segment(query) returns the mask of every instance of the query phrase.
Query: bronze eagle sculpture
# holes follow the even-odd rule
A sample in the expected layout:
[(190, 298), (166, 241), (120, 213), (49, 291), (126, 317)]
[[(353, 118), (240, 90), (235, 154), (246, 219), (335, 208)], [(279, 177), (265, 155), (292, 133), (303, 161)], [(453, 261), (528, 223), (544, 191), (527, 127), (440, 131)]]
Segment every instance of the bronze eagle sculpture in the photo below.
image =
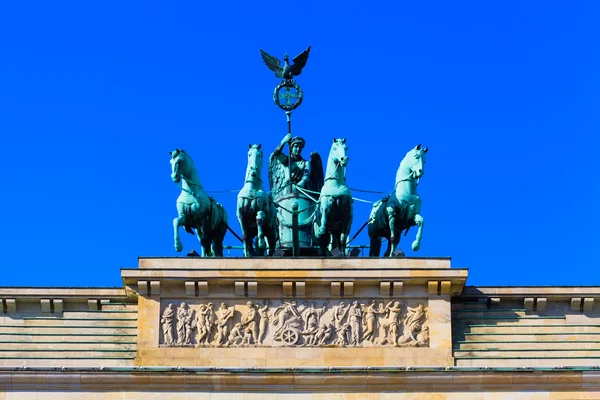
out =
[(289, 58), (286, 52), (283, 58), (284, 64), (282, 67), (280, 61), (277, 57), (272, 56), (260, 49), (261, 56), (267, 67), (275, 73), (276, 77), (281, 78), (286, 81), (292, 80), (294, 76), (300, 75), (307, 62), (311, 46), (308, 47), (308, 48), (297, 56), (293, 58), (293, 64), (289, 65)]

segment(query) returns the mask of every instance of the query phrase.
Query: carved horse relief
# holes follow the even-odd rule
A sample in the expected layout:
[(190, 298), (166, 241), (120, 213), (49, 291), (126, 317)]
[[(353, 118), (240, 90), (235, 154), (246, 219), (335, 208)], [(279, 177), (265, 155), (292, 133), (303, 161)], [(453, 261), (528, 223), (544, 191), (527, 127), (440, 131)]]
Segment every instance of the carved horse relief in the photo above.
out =
[[(237, 197), (237, 216), (241, 229), (245, 257), (256, 255), (262, 256), (266, 253), (271, 256), (275, 250), (276, 237), (277, 231), (275, 216), (276, 212), (275, 208), (263, 186), (263, 182), (261, 178), (263, 163), (263, 154), (260, 144), (256, 145), (249, 144), (248, 161), (246, 172), (244, 185)], [(253, 244), (253, 238), (257, 238), (257, 246), (256, 253)]]
[(374, 204), (368, 225), (368, 231), (370, 239), (370, 249), (369, 256), (379, 257), (382, 237), (388, 239), (388, 246), (384, 256), (393, 256), (398, 246), (402, 231), (407, 230), (412, 226), (419, 225), (416, 237), (412, 244), (412, 248), (415, 252), (420, 248), (424, 219), (420, 214), (421, 204), (421, 199), (417, 192), (418, 181), (424, 174), (425, 158), (428, 148), (422, 148), (420, 144), (413, 149), (409, 151), (401, 162), (396, 175), (396, 181), (393, 192), (388, 196)]
[(345, 255), (347, 240), (353, 219), (353, 201), (351, 193), (346, 181), (346, 170), (349, 159), (347, 154), (348, 150), (345, 139), (334, 139), (327, 162), (324, 184), (321, 190), (314, 218), (314, 230), (320, 246), (322, 257), (326, 254), (327, 247), (338, 248)]
[(181, 184), (181, 192), (176, 203), (178, 215), (173, 221), (174, 233), (174, 245), (177, 252), (182, 251), (183, 247), (179, 235), (179, 227), (183, 226), (188, 233), (195, 234), (200, 242), (202, 257), (215, 256), (223, 256), (223, 242), (228, 224), (227, 214), (222, 205), (207, 195), (202, 186), (193, 159), (183, 150), (177, 149), (171, 153), (171, 178), (176, 183)]

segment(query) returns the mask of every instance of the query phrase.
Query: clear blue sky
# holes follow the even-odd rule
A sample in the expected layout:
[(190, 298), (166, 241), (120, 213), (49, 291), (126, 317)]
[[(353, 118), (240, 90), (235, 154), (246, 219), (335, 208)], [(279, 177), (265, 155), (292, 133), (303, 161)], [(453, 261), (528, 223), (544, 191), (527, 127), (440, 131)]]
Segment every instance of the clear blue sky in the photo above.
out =
[[(240, 189), (243, 184), (248, 143), (261, 143), (268, 153), (286, 133), (285, 115), (271, 102), (272, 89), (279, 82), (260, 60), (259, 47), (280, 58), (286, 50), (292, 57), (312, 44), (310, 59), (299, 81), (305, 92), (305, 101), (293, 117), (293, 131), (307, 139), (306, 153), (316, 150), (326, 157), (332, 137), (346, 137), (352, 159), (346, 173), (351, 187), (385, 191), (393, 188), (396, 169), (405, 152), (419, 143), (429, 146), (427, 169), (419, 187), (426, 224), (421, 251), (410, 251), (414, 230), (400, 244), (409, 256), (452, 256), (454, 267), (470, 267), (470, 285), (600, 285), (598, 152), (600, 120), (600, 3), (595, 1), (421, 2), (207, 2), (191, 1), (173, 2), (5, 1), (0, 4), (0, 262), (2, 270), (0, 285), (121, 285), (119, 267), (136, 267), (138, 255), (173, 256), (172, 220), (179, 191), (170, 179), (169, 149), (184, 148), (194, 157), (206, 190)], [(368, 217), (371, 206), (356, 202), (353, 234)], [(220, 197), (237, 232), (234, 195)], [(183, 233), (185, 252), (199, 247), (194, 237)], [(239, 244), (229, 233), (226, 244)], [(364, 233), (354, 242), (367, 244)], [(378, 195), (360, 195), (374, 201)]]

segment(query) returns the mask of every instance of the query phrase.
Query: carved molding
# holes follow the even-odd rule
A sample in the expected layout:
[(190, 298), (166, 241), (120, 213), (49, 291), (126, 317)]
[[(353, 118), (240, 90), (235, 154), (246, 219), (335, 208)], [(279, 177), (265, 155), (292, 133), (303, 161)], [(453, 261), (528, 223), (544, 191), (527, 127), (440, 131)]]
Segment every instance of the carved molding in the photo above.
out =
[(283, 347), (295, 346), (306, 347), (371, 347), (376, 346), (429, 347), (429, 332), (427, 320), (427, 308), (417, 300), (406, 301), (388, 300), (345, 299), (341, 300), (313, 300), (309, 301), (279, 300), (259, 302), (253, 301), (230, 303), (215, 301), (198, 301), (192, 304), (177, 300), (163, 301), (160, 322), (161, 334), (159, 347), (246, 347), (250, 346)]

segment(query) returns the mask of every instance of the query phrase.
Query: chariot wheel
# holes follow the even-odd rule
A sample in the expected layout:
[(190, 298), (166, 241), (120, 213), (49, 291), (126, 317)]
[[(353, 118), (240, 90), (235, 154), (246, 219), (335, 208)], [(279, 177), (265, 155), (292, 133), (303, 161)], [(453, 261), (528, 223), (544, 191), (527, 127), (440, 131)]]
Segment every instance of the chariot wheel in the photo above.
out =
[(281, 341), (287, 345), (296, 345), (299, 339), (299, 335), (297, 330), (287, 327), (289, 328), (285, 328), (281, 334)]

